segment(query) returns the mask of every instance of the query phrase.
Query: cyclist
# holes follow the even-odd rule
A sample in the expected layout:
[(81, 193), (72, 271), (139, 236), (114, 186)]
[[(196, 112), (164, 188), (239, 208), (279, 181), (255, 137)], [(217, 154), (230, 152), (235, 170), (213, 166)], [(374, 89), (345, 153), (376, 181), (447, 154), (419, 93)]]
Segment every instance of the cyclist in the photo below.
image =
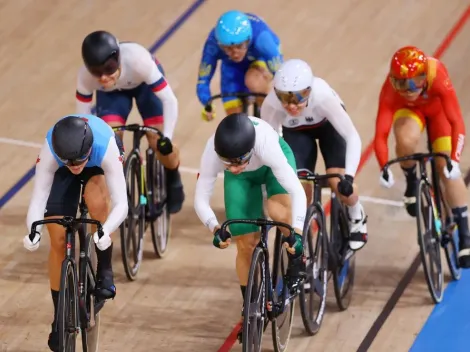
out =
[[(126, 187), (122, 164), (123, 153), (122, 144), (108, 125), (98, 117), (91, 115), (74, 115), (61, 118), (48, 132), (36, 163), (36, 174), (32, 196), (27, 215), (27, 225), (30, 232), (32, 222), (48, 218), (57, 218), (76, 215), (80, 195), (81, 181), (85, 185), (84, 196), (91, 217), (103, 223), (104, 236), (99, 239), (96, 231), (93, 236), (97, 249), (97, 294), (99, 299), (110, 299), (115, 297), (116, 289), (113, 279), (112, 262), (112, 240), (110, 236), (120, 225), (127, 216), (128, 206)], [(59, 351), (58, 333), (54, 329), (60, 286), (61, 265), (65, 255), (65, 229), (57, 224), (48, 224), (47, 227), (50, 237), (51, 246), (49, 254), (49, 275), (51, 292), (54, 308), (54, 320), (48, 342), (51, 351)], [(23, 242), (26, 249), (33, 251), (38, 249), (40, 243), (42, 230), (39, 226), (32, 242), (29, 235), (25, 236)]]
[[(161, 139), (153, 133), (147, 133), (148, 145), (155, 151), (156, 157), (165, 165), (168, 193), (168, 211), (173, 214), (180, 211), (184, 200), (184, 193), (179, 170), (179, 151), (171, 141), (177, 120), (178, 114), (178, 103), (173, 91), (165, 78), (162, 67), (149, 51), (139, 44), (131, 42), (119, 42), (111, 33), (104, 31), (95, 31), (86, 36), (82, 44), (82, 56), (84, 64), (80, 69), (78, 74), (76, 96), (76, 109), (78, 113), (90, 113), (93, 94), (96, 90), (96, 114), (112, 126), (124, 125), (131, 111), (134, 97), (138, 109), (143, 119), (144, 125), (156, 128), (162, 131), (165, 137)], [(122, 140), (122, 131), (117, 134)]]
[[(295, 244), (289, 248), (289, 266), (287, 272), (290, 278), (289, 283), (291, 287), (297, 286), (305, 266), (303, 259), (302, 233), (306, 211), (306, 197), (295, 171), (296, 167), (293, 153), (287, 144), (266, 122), (243, 113), (235, 113), (227, 116), (220, 123), (214, 135), (209, 138), (201, 159), (200, 169), (195, 191), (194, 208), (202, 223), (214, 234), (213, 243), (215, 247), (223, 249), (228, 247), (231, 241), (222, 241), (220, 225), (210, 205), (210, 200), (218, 173), (224, 171), (224, 197), (226, 218), (254, 219), (263, 217), (263, 197), (261, 185), (265, 184), (268, 198), (267, 205), (269, 216), (274, 220), (291, 224), (295, 231)], [(231, 234), (236, 240), (237, 249), (236, 268), (243, 299), (245, 294), (252, 254), (260, 239), (259, 227), (247, 224), (233, 224), (228, 226)], [(282, 228), (285, 237), (290, 234)], [(241, 339), (241, 333), (237, 336)]]
[[(396, 51), (391, 60), (389, 73), (381, 89), (376, 123), (375, 142), (375, 152), (381, 170), (388, 160), (388, 137), (393, 125), (396, 142), (396, 155), (400, 157), (416, 153), (422, 132), (427, 127), (433, 151), (449, 154), (452, 160), (452, 169), (448, 170), (444, 158), (435, 158), (444, 185), (446, 198), (452, 209), (452, 213), (459, 230), (460, 250), (458, 254), (460, 266), (464, 268), (470, 267), (470, 237), (468, 221), (467, 190), (461, 175), (459, 164), (465, 137), (465, 126), (457, 97), (445, 65), (435, 58), (427, 56), (418, 47), (406, 46)], [(415, 160), (400, 163), (407, 182), (404, 198), (406, 209), (410, 216), (416, 217), (416, 204), (415, 193), (418, 186)], [(386, 187), (391, 187), (394, 183), (393, 175), (389, 169), (386, 175), (381, 172), (380, 183)]]
[[(221, 90), (222, 94), (242, 92), (268, 93), (273, 76), (283, 59), (280, 49), (280, 42), (277, 36), (260, 17), (253, 14), (232, 10), (221, 15), (215, 27), (210, 32), (204, 46), (199, 71), (197, 87), (197, 95), (201, 104), (206, 105), (211, 97), (210, 83), (217, 66), (217, 61), (221, 59)], [(241, 101), (234, 97), (222, 98), (226, 115), (237, 112), (241, 112)], [(201, 115), (204, 120), (209, 121), (216, 117), (214, 112), (207, 113), (204, 108)], [(260, 106), (263, 98), (256, 98)]]
[[(343, 203), (347, 206), (350, 224), (350, 236), (349, 245), (352, 250), (357, 250), (363, 247), (367, 240), (367, 218), (359, 199), (357, 187), (354, 183), (354, 179), (359, 163), (361, 155), (361, 140), (358, 133), (339, 96), (323, 79), (313, 76), (311, 68), (306, 62), (299, 59), (291, 59), (283, 63), (274, 78), (274, 87), (266, 98), (261, 108), (261, 118), (266, 121), (277, 131), (282, 134), (294, 153), (296, 164), (299, 169), (305, 169), (314, 170), (317, 158), (317, 139), (324, 159), (327, 173), (338, 173), (345, 174), (345, 180), (340, 182), (336, 179), (330, 179), (330, 186), (338, 195)], [(312, 200), (312, 183), (304, 183), (304, 187), (309, 205)]]

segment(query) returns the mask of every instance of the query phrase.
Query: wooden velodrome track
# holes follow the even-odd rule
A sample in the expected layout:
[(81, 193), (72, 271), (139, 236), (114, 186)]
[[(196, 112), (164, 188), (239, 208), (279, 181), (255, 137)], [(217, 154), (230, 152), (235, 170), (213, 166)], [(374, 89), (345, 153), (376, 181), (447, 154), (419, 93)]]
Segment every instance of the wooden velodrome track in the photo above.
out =
[[(119, 241), (116, 235), (114, 268), (118, 293), (115, 300), (107, 303), (102, 316), (100, 351), (241, 351), (231, 332), (239, 319), (241, 299), (234, 269), (235, 248), (220, 251), (212, 247), (210, 234), (203, 228), (193, 209), (193, 192), (202, 149), (217, 124), (201, 122), (195, 87), (202, 46), (209, 30), (221, 13), (235, 5), (227, 0), (176, 0), (168, 4), (146, 0), (84, 1), (4, 1), (0, 3), (1, 14), (0, 33), (3, 40), (0, 59), (0, 132), (3, 154), (1, 158), (0, 210), (0, 351), (46, 351), (52, 311), (46, 267), (49, 242), (45, 235), (38, 251), (29, 254), (22, 246), (22, 237), (26, 234), (25, 219), (32, 188), (31, 169), (46, 132), (59, 117), (74, 112), (74, 95), (76, 75), (80, 62), (80, 44), (86, 34), (101, 27), (113, 32), (122, 40), (132, 40), (154, 49), (178, 98), (180, 113), (175, 139), (181, 149), (183, 178), (187, 196), (184, 208), (173, 220), (173, 235), (168, 256), (160, 261), (155, 259), (149, 242), (138, 281), (127, 283), (120, 259)], [(253, 12), (263, 17), (281, 38), (285, 57), (300, 57), (310, 62), (316, 74), (328, 81), (343, 98), (362, 138), (364, 153), (362, 169), (357, 179), (369, 218), (370, 242), (358, 256), (354, 297), (349, 310), (339, 313), (332, 300), (319, 335), (311, 338), (305, 337), (300, 317), (297, 311), (289, 351), (356, 351), (363, 342), (362, 351), (370, 344), (370, 351), (407, 351), (433, 307), (420, 269), (412, 268), (407, 280), (402, 280), (417, 254), (414, 222), (400, 206), (405, 181), (395, 172), (398, 182), (392, 190), (381, 189), (378, 182), (379, 169), (368, 145), (373, 136), (378, 93), (385, 76), (389, 58), (395, 49), (406, 44), (416, 44), (427, 52), (441, 57), (447, 66), (458, 93), (465, 119), (469, 121), (470, 103), (464, 94), (470, 85), (467, 63), (470, 52), (470, 28), (465, 23), (469, 15), (468, 5), (463, 1), (428, 0), (419, 2), (402, 0), (392, 2), (383, 0), (343, 1), (340, 7), (336, 3), (317, 0), (259, 1), (239, 0), (237, 9)], [(223, 209), (222, 182), (218, 182), (212, 204), (222, 219)], [(264, 345), (266, 351), (272, 351), (270, 338), (266, 335)], [(218, 92), (219, 75), (215, 76), (212, 93)], [(469, 158), (463, 158), (463, 171), (470, 166)], [(129, 121), (140, 122), (135, 111)], [(396, 299), (389, 300), (398, 286)], [(321, 159), (317, 171), (324, 170)], [(223, 113), (219, 104), (218, 117)]]

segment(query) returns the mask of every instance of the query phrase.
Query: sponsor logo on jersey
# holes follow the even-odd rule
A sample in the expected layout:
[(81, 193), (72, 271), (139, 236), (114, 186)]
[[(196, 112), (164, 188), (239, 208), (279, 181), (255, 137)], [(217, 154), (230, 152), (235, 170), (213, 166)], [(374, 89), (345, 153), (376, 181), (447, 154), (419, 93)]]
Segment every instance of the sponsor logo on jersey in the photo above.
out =
[(314, 118), (310, 116), (306, 116), (308, 117), (305, 117), (306, 122), (309, 122), (310, 123), (314, 121)]
[(295, 119), (289, 119), (288, 123), (289, 123), (290, 126), (294, 126), (298, 124), (299, 122), (299, 120), (294, 118)]

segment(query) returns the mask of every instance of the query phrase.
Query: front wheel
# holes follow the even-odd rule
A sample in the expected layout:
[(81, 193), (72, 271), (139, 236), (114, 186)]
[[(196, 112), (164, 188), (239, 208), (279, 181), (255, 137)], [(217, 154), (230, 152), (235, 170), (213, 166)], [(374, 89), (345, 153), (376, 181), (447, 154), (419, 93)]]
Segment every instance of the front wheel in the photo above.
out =
[(264, 322), (266, 318), (265, 309), (265, 278), (265, 256), (261, 248), (257, 247), (253, 253), (246, 290), (244, 302), (243, 317), (242, 340), (242, 352), (257, 352), (261, 351), (261, 347), (264, 327)]
[(70, 352), (74, 352), (76, 347), (76, 340), (79, 329), (78, 308), (78, 290), (75, 272), (75, 267), (72, 261), (68, 260), (65, 260), (62, 265), (59, 297), (57, 311), (57, 327), (59, 338), (59, 347), (60, 351)]
[(438, 216), (436, 206), (432, 194), (432, 188), (423, 178), (419, 183), (417, 191), (416, 203), (417, 211), (417, 226), (418, 242), (420, 250), (420, 254), (425, 276), (429, 291), (433, 300), (436, 304), (442, 301), (443, 295), (443, 279), (441, 255), (441, 246), (440, 235), (442, 228), (441, 220)]
[(326, 306), (328, 279), (328, 256), (326, 232), (324, 225), (322, 213), (317, 210), (314, 206), (310, 206), (307, 213), (303, 234), (304, 246), (304, 251), (306, 258), (306, 278), (301, 287), (299, 298), (300, 309), (303, 323), (306, 331), (309, 335), (313, 335), (319, 332), (325, 311)]

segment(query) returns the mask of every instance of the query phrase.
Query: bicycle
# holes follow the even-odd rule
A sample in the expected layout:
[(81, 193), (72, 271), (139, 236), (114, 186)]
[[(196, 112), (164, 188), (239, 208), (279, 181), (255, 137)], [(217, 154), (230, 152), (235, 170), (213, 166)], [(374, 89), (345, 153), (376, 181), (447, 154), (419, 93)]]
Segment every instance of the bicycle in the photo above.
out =
[[(383, 169), (383, 174), (386, 178), (388, 168), (393, 164), (405, 161), (413, 160), (418, 162), (420, 175), (418, 185), (415, 196), (416, 200), (417, 237), (420, 250), (421, 261), (423, 266), (426, 281), (431, 297), (435, 304), (440, 303), (443, 298), (443, 278), (442, 261), (440, 249), (444, 248), (447, 261), (453, 280), (459, 280), (461, 275), (461, 270), (458, 263), (458, 243), (456, 237), (456, 225), (451, 218), (451, 214), (443, 196), (442, 188), (440, 187), (439, 178), (436, 168), (435, 157), (441, 157), (446, 160), (447, 168), (451, 170), (452, 166), (450, 157), (446, 154), (430, 152), (428, 153), (416, 153), (408, 156), (396, 158), (387, 162)], [(427, 162), (431, 162), (431, 170), (432, 176), (430, 182), (426, 166)], [(429, 253), (429, 262), (426, 260)]]
[[(313, 182), (313, 199), (307, 210), (304, 232), (304, 240), (308, 242), (304, 248), (308, 249), (307, 264), (307, 278), (304, 282), (310, 284), (306, 287), (304, 286), (299, 297), (302, 317), (305, 329), (311, 335), (316, 334), (320, 328), (326, 304), (327, 288), (327, 282), (333, 278), (333, 284), (337, 306), (342, 312), (349, 307), (352, 298), (355, 276), (355, 252), (349, 246), (349, 237), (350, 233), (348, 217), (346, 208), (334, 192), (331, 192), (330, 230), (327, 232), (325, 211), (322, 204), (321, 188), (329, 188), (327, 180), (331, 178), (338, 178), (344, 181), (344, 176), (336, 173), (320, 175), (306, 169), (298, 169), (297, 174), (299, 179)], [(311, 309), (307, 317), (306, 298), (307, 293), (309, 297), (309, 306), (313, 307), (315, 300), (315, 293), (320, 299), (317, 316), (315, 320)], [(316, 246), (313, 248), (312, 231), (317, 232)]]
[[(113, 127), (113, 131), (128, 131), (133, 132), (133, 147), (126, 159), (124, 169), (129, 207), (129, 213), (127, 218), (120, 227), (121, 247), (122, 260), (127, 278), (131, 281), (135, 280), (139, 271), (143, 257), (143, 246), (146, 229), (150, 225), (153, 247), (157, 257), (162, 258), (166, 255), (170, 236), (170, 215), (167, 209), (167, 199), (164, 167), (155, 157), (155, 152), (149, 146), (146, 151), (146, 156), (143, 161), (140, 152), (140, 139), (148, 132), (156, 134), (162, 139), (163, 134), (156, 128), (134, 124)], [(136, 227), (139, 228), (136, 234)]]
[[(285, 352), (290, 337), (296, 299), (299, 289), (289, 289), (287, 285), (288, 278), (286, 277), (287, 263), (287, 251), (282, 249), (284, 242), (288, 242), (291, 246), (295, 243), (294, 230), (290, 225), (280, 222), (260, 218), (255, 220), (239, 219), (226, 220), (221, 226), (222, 240), (225, 241), (232, 236), (226, 230), (227, 226), (234, 223), (252, 224), (261, 227), (261, 233), (260, 240), (253, 253), (246, 289), (243, 311), (244, 319), (242, 329), (242, 348), (243, 352), (261, 351), (261, 345), (263, 334), (268, 324), (272, 321), (272, 337), (275, 352)], [(273, 262), (272, 275), (269, 271), (269, 252), (267, 239), (268, 227), (276, 226), (276, 233)], [(291, 235), (287, 238), (280, 232), (279, 227), (287, 228)]]
[[(61, 225), (66, 229), (65, 244), (65, 258), (62, 263), (59, 296), (54, 329), (59, 332), (59, 351), (75, 351), (77, 334), (81, 332), (82, 340), (82, 348), (84, 352), (93, 352), (98, 350), (98, 340), (100, 321), (99, 313), (106, 301), (95, 296), (96, 281), (96, 268), (97, 264), (93, 234), (87, 232), (87, 224), (96, 225), (99, 238), (103, 236), (102, 226), (99, 221), (87, 218), (88, 210), (83, 195), (84, 189), (83, 182), (79, 207), (80, 213), (79, 218), (68, 216), (61, 218), (41, 220), (33, 222), (31, 229), (30, 238), (35, 236), (37, 226), (54, 223)], [(79, 257), (78, 268), (75, 256), (75, 248), (76, 232), (78, 232), (79, 244)]]
[(260, 118), (260, 107), (257, 102), (254, 98), (259, 97), (265, 98), (267, 95), (264, 93), (240, 92), (234, 93), (227, 93), (215, 95), (211, 97), (205, 106), (205, 112), (212, 112), (212, 102), (217, 99), (220, 99), (228, 97), (235, 97), (241, 100), (242, 104), (242, 110), (244, 113), (248, 113), (248, 107), (253, 103), (253, 116)]

